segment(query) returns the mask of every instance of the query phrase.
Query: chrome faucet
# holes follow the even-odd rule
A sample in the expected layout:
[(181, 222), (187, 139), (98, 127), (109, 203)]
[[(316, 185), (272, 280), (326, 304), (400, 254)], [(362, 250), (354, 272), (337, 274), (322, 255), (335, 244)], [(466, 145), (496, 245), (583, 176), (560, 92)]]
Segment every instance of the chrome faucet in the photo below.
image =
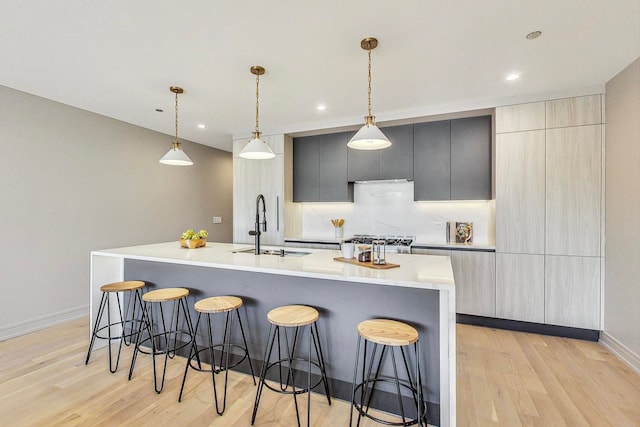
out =
[[(255, 254), (258, 255), (260, 254), (260, 237), (261, 235), (260, 226), (262, 223), (262, 231), (267, 232), (266, 207), (265, 200), (263, 194), (258, 194), (256, 201), (256, 212), (254, 230), (249, 230), (249, 235), (255, 236)], [(260, 218), (259, 211), (260, 201), (262, 201), (262, 208), (263, 220), (264, 221), (260, 222)]]

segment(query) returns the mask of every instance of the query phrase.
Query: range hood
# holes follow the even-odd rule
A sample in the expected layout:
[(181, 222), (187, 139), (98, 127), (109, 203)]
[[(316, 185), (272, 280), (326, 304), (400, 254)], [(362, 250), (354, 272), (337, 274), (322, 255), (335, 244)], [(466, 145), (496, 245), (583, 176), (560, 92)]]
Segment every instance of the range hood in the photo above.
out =
[(387, 179), (375, 180), (371, 180), (353, 181), (357, 184), (374, 184), (395, 183), (405, 183), (409, 182), (408, 180), (403, 178), (404, 179)]

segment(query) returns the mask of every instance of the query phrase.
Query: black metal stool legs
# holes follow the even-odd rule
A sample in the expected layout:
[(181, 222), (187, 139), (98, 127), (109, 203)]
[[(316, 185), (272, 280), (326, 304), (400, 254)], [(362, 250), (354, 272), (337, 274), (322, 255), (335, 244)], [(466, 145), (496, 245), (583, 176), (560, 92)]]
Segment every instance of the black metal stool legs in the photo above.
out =
[[(307, 401), (307, 426), (310, 426), (310, 418), (311, 390), (322, 383), (324, 387), (328, 403), (331, 404), (324, 360), (316, 324), (309, 325), (308, 340), (308, 353), (306, 359), (299, 359), (294, 356), (298, 345), (299, 327), (294, 328), (292, 341), (287, 333), (286, 328), (283, 328), (285, 355), (282, 354), (281, 327), (273, 324), (270, 327), (262, 363), (251, 422), (252, 426), (254, 424), (264, 386), (276, 392), (293, 395), (294, 405), (296, 412), (297, 426), (301, 425), (297, 394), (309, 393)], [(306, 388), (296, 387), (294, 361), (306, 361), (307, 377)], [(267, 371), (276, 365), (278, 366), (279, 385), (275, 387), (265, 383)], [(311, 376), (312, 364), (320, 370), (320, 380), (312, 385)], [(278, 361), (270, 362), (276, 340), (278, 347)], [(316, 353), (317, 361), (312, 361), (312, 350)], [(286, 368), (286, 379), (282, 372)], [(283, 367), (284, 362), (287, 366)]]
[[(228, 381), (228, 371), (240, 363), (247, 358), (254, 383), (256, 383), (253, 368), (248, 349), (241, 318), (238, 310), (234, 310), (236, 313), (240, 327), (244, 348), (231, 343), (233, 328), (233, 315), (232, 311), (226, 312), (225, 324), (222, 344), (214, 344), (211, 317), (210, 313), (206, 313), (206, 326), (208, 342), (204, 349), (198, 351), (196, 340), (196, 336), (200, 323), (201, 317), (203, 313), (199, 312), (193, 335), (191, 348), (185, 369), (178, 401), (181, 401), (188, 371), (190, 367), (199, 371), (210, 371), (213, 388), (213, 395), (217, 414), (222, 415), (226, 409), (226, 405)], [(207, 351), (209, 355), (209, 360), (211, 365), (211, 369), (203, 369), (198, 356), (201, 351)], [(222, 400), (218, 395), (218, 390), (215, 376), (223, 372), (225, 374)], [(239, 347), (244, 353), (241, 358), (232, 364), (231, 355), (233, 347)], [(216, 364), (215, 348), (221, 348), (220, 359)], [(192, 364), (194, 358), (198, 358), (198, 365), (197, 367)]]
[[(136, 289), (131, 297), (126, 300), (124, 311), (123, 312), (119, 294), (114, 292), (117, 304), (119, 317), (117, 321), (112, 322), (111, 315), (111, 299), (108, 292), (103, 292), (101, 298), (97, 316), (93, 329), (90, 343), (85, 362), (88, 365), (92, 352), (96, 338), (104, 339), (108, 340), (109, 371), (114, 374), (118, 368), (123, 343), (127, 346), (131, 344), (136, 329), (134, 325), (137, 321), (136, 314), (136, 308), (138, 303), (142, 309), (142, 300), (140, 294), (140, 289)], [(118, 348), (115, 357), (115, 366), (113, 361), (114, 357), (112, 346), (113, 340), (119, 340)], [(119, 325), (120, 329), (120, 333), (116, 336), (112, 336), (112, 328)], [(100, 327), (106, 309), (107, 314), (107, 325)], [(107, 330), (107, 336), (100, 336), (99, 332), (105, 329)], [(131, 305), (131, 300), (133, 300), (133, 308), (132, 313), (129, 317), (129, 309)], [(132, 329), (127, 330), (128, 323)]]
[[(398, 362), (396, 355), (395, 346), (380, 345), (382, 350), (378, 351), (379, 344), (373, 342), (369, 357), (369, 343), (367, 339), (358, 336), (356, 351), (351, 399), (352, 408), (350, 412), (349, 425), (353, 425), (353, 409), (358, 412), (356, 426), (359, 426), (363, 415), (379, 423), (394, 426), (426, 425), (426, 406), (423, 399), (419, 346), (417, 341), (413, 344), (416, 358), (415, 365), (415, 373), (412, 375), (406, 355), (402, 346), (398, 346), (407, 380), (399, 379)], [(400, 421), (392, 421), (376, 417), (368, 413), (377, 382), (392, 382), (397, 399)], [(408, 390), (415, 406), (415, 420), (407, 414), (401, 388)], [(385, 354), (389, 349), (392, 377), (381, 376), (381, 370)], [(358, 374), (362, 376), (358, 383)]]
[[(186, 303), (186, 298), (175, 299), (170, 318), (168, 327), (167, 324), (162, 303), (153, 302), (155, 303), (149, 303), (145, 302), (142, 314), (142, 321), (138, 330), (132, 361), (129, 373), (129, 381), (132, 377), (135, 365), (140, 349), (142, 343), (148, 340), (150, 341), (151, 349), (150, 353), (153, 360), (154, 386), (156, 393), (161, 393), (164, 386), (166, 370), (168, 359), (174, 358), (177, 350), (185, 345), (178, 347), (178, 338), (180, 323), (180, 311), (182, 311), (190, 339), (187, 344), (195, 338), (194, 330), (190, 315)], [(157, 332), (154, 327), (154, 310), (152, 306), (157, 303), (159, 308), (159, 312), (158, 327), (163, 330)], [(161, 374), (159, 373), (156, 358), (164, 353)], [(144, 331), (147, 331), (149, 338), (144, 340), (141, 338)], [(200, 364), (198, 352), (196, 353), (196, 358)]]

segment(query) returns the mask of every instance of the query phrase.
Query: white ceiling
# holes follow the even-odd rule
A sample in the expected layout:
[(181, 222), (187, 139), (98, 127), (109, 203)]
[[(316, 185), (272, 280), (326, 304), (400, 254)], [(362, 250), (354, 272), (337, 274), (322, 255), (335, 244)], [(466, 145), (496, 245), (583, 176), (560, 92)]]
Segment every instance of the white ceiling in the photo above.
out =
[[(602, 90), (605, 83), (640, 55), (640, 0), (328, 0), (320, 1), (286, 0), (261, 1), (171, 0), (3, 0), (0, 9), (0, 84), (168, 134), (174, 133), (173, 96), (168, 86), (181, 85), (186, 91), (180, 98), (180, 138), (231, 151), (231, 138), (249, 136), (254, 126), (255, 102), (255, 77), (248, 72), (251, 65), (263, 65), (268, 71), (260, 80), (260, 127), (263, 133), (296, 132), (361, 124), (366, 110), (367, 56), (359, 41), (368, 35), (379, 38), (379, 47), (373, 51), (373, 111), (379, 122), (491, 106), (514, 101), (541, 99), (542, 95)], [(529, 42), (524, 36), (535, 29), (543, 32), (540, 38)], [(510, 72), (522, 73), (518, 81), (505, 81), (505, 77)], [(320, 102), (328, 108), (322, 113), (315, 108)], [(208, 126), (203, 131), (195, 126), (201, 122)]]

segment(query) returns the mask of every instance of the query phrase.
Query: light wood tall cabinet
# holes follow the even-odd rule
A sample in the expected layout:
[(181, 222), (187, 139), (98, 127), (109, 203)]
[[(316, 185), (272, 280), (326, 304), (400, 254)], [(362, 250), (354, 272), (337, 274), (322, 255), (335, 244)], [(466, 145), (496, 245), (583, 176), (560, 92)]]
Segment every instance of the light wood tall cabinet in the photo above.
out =
[(496, 108), (496, 315), (502, 318), (589, 329), (600, 329), (602, 217), (602, 102), (601, 94)]
[[(296, 208), (292, 202), (292, 191), (291, 180), (284, 177), (292, 175), (292, 160), (291, 137), (281, 135), (261, 136), (276, 155), (274, 159), (262, 160), (252, 160), (240, 158), (239, 154), (249, 139), (239, 139), (233, 141), (233, 211), (234, 215), (233, 232), (233, 239), (235, 243), (241, 243), (254, 244), (254, 237), (249, 235), (249, 230), (253, 230), (255, 225), (256, 203), (257, 196), (261, 194), (265, 197), (267, 229), (261, 236), (261, 244), (274, 245), (284, 245), (285, 227), (295, 227), (295, 222), (296, 215), (289, 211)], [(260, 214), (262, 219), (262, 210), (260, 206)], [(294, 235), (295, 229), (290, 232)]]
[(503, 253), (544, 254), (545, 243), (545, 130), (529, 131), (498, 134), (496, 138), (496, 211), (496, 247)]
[(546, 253), (556, 255), (600, 256), (601, 205), (601, 179), (602, 157), (601, 137), (602, 125), (585, 126), (548, 129), (546, 133), (546, 229), (545, 237)]

